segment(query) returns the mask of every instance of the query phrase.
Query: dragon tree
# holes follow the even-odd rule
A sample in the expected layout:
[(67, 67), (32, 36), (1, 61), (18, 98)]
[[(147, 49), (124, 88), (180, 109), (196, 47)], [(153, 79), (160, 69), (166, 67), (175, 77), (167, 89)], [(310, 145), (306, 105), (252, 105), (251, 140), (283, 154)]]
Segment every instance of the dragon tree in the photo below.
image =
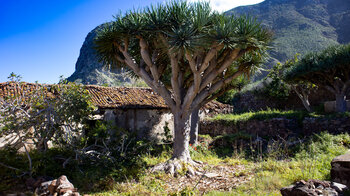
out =
[(232, 80), (242, 75), (251, 73), (256, 64), (252, 63), (243, 63), (243, 59), (249, 59), (264, 53), (271, 38), (271, 34), (252, 18), (243, 16), (242, 17), (228, 16), (211, 10), (209, 4), (204, 2), (190, 3), (183, 1), (173, 1), (168, 3), (147, 7), (141, 10), (130, 11), (125, 14), (116, 16), (114, 21), (106, 25), (99, 33), (95, 41), (97, 53), (106, 64), (126, 67), (143, 80), (157, 93), (163, 98), (174, 116), (174, 132), (173, 155), (169, 161), (156, 166), (154, 170), (164, 170), (172, 174), (180, 169), (184, 163), (193, 171), (192, 165), (198, 164), (190, 158), (189, 147), (190, 118), (191, 113), (226, 91)]
[(310, 82), (320, 87), (323, 87), (335, 95), (336, 101), (336, 112), (345, 112), (347, 108), (346, 101), (346, 97), (350, 90), (350, 44), (347, 45), (339, 45), (331, 46), (322, 51), (318, 53), (309, 53), (293, 66), (285, 71), (284, 76), (285, 79), (291, 81), (301, 81)]

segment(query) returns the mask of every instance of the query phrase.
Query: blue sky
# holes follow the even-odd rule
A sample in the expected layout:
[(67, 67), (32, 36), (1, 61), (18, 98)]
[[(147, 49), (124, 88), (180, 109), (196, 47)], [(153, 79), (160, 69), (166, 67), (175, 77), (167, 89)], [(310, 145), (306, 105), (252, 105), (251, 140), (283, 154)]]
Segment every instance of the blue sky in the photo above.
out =
[[(53, 83), (57, 83), (61, 75), (68, 78), (74, 71), (76, 61), (79, 55), (79, 51), (87, 34), (95, 27), (105, 22), (113, 20), (113, 16), (120, 11), (124, 12), (133, 8), (143, 7), (152, 4), (165, 2), (162, 0), (0, 0), (0, 82), (5, 82), (10, 73), (13, 72), (22, 76), (22, 80), (28, 82)], [(264, 0), (211, 0), (211, 5), (216, 9), (220, 11), (224, 11), (243, 4), (254, 4)]]

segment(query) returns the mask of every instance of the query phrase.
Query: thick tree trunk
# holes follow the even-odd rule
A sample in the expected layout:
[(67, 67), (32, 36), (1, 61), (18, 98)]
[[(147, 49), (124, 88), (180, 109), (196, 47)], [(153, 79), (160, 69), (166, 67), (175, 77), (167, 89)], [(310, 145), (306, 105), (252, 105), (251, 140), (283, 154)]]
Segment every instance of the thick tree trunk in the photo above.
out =
[(192, 112), (191, 117), (191, 121), (190, 138), (190, 144), (192, 145), (196, 145), (198, 141), (199, 125), (200, 120), (199, 117), (199, 109), (196, 109)]
[[(187, 174), (191, 176), (196, 174), (193, 166), (200, 164), (191, 159), (189, 149), (189, 143), (190, 123), (189, 115), (185, 118), (181, 117), (181, 115), (175, 112), (174, 117), (174, 135), (173, 150), (173, 155), (171, 159), (164, 163), (159, 164), (155, 166), (151, 169), (152, 172), (163, 171), (172, 175), (176, 175), (180, 171), (187, 170)], [(183, 168), (184, 164), (185, 162), (185, 168)]]
[(190, 154), (189, 151), (189, 140), (190, 126), (190, 122), (189, 117), (185, 118), (183, 118), (178, 114), (174, 114), (174, 138), (173, 149), (174, 149), (172, 158), (180, 160), (184, 162), (190, 162), (191, 160)]
[(342, 94), (341, 92), (340, 94), (336, 94), (336, 101), (335, 106), (336, 112), (346, 112), (347, 108), (346, 97), (346, 95)]

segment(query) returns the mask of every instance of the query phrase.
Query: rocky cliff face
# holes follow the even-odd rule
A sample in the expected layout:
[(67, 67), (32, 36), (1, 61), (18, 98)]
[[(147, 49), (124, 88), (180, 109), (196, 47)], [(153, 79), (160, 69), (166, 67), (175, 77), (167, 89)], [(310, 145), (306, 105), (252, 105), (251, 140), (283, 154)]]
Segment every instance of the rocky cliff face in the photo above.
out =
[(70, 81), (74, 81), (78, 83), (87, 84), (92, 84), (113, 86), (117, 86), (128, 85), (134, 81), (129, 78), (127, 74), (122, 70), (115, 69), (111, 70), (101, 62), (100, 63), (94, 49), (94, 40), (96, 36), (98, 31), (102, 28), (102, 24), (94, 29), (87, 35), (83, 44), (80, 50), (80, 54), (76, 63), (75, 68), (75, 72), (67, 79)]
[[(350, 0), (265, 0), (264, 2), (255, 5), (238, 7), (226, 12), (226, 14), (236, 14), (234, 15), (248, 14), (254, 16), (266, 26), (273, 31), (274, 35), (273, 48), (270, 52), (271, 59), (269, 66), (273, 65), (278, 61), (282, 62), (292, 57), (297, 53), (304, 54), (310, 51), (319, 51), (330, 45), (350, 43)], [(116, 70), (112, 72), (105, 68), (98, 61), (93, 46), (93, 40), (101, 26), (98, 26), (88, 34), (82, 47), (80, 53), (76, 66), (76, 71), (67, 80), (76, 81), (85, 84), (107, 84), (111, 86), (130, 84), (131, 81), (122, 70)]]

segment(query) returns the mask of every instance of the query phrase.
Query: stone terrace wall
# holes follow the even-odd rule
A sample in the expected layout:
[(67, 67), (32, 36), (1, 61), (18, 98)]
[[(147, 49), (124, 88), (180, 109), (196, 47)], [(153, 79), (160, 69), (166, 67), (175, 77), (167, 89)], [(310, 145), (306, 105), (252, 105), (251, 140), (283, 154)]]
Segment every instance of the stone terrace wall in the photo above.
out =
[(339, 133), (346, 132), (350, 133), (350, 118), (348, 117), (345, 117), (341, 118), (334, 119), (316, 118), (305, 118), (303, 121), (302, 125), (302, 130), (304, 134), (311, 134), (315, 132), (318, 132), (326, 130), (331, 133)]
[[(252, 91), (248, 91), (243, 93), (236, 97), (236, 99), (231, 103), (234, 107), (236, 111), (254, 111), (265, 110), (268, 108), (274, 108), (283, 110), (298, 109), (304, 109), (301, 101), (295, 93), (291, 91), (289, 96), (284, 100), (279, 99), (260, 93), (257, 94)], [(335, 96), (328, 91), (324, 89), (319, 89), (311, 94), (310, 95), (309, 100), (312, 106), (318, 106), (322, 105), (326, 101), (331, 101), (335, 100)], [(347, 96), (350, 97), (350, 94)]]
[(203, 120), (200, 124), (200, 134), (207, 134), (213, 137), (220, 135), (233, 134), (239, 132), (244, 132), (249, 134), (253, 136), (266, 137), (280, 137), (285, 138), (291, 136), (298, 136), (309, 135), (314, 133), (318, 133), (323, 131), (327, 131), (331, 133), (337, 133), (346, 132), (350, 133), (350, 117), (346, 117), (342, 118), (333, 119), (321, 118), (306, 118), (301, 122), (295, 119), (279, 118), (273, 118), (273, 119), (258, 121), (260, 120), (249, 120), (245, 122), (239, 122), (236, 124), (231, 124), (226, 121), (219, 121)]

